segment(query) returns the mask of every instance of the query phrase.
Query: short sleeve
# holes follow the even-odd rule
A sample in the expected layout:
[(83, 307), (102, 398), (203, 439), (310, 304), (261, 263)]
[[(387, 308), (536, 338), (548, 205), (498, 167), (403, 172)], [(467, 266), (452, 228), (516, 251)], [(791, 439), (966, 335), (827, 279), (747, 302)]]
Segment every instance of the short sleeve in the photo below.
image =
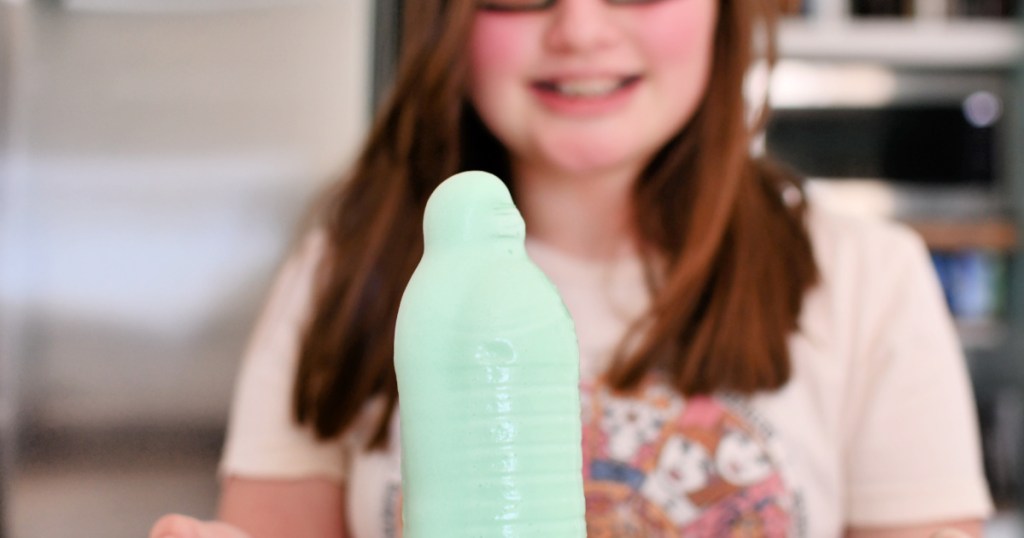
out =
[(242, 476), (254, 478), (279, 478), (286, 479), (318, 476), (340, 481), (346, 476), (346, 444), (343, 440), (318, 441), (310, 428), (300, 426), (293, 420), (291, 400), (296, 371), (302, 329), (311, 308), (312, 288), (317, 267), (323, 255), (323, 237), (314, 233), (307, 237), (281, 269), (271, 290), (268, 301), (248, 345), (236, 384), (225, 447), (220, 465), (220, 476)]
[(991, 513), (991, 503), (982, 470), (976, 412), (964, 356), (923, 241), (907, 229), (884, 227), (879, 247), (871, 250), (860, 294), (865, 305), (859, 331), (863, 345), (852, 367), (853, 387), (850, 402), (853, 418), (847, 438), (846, 469), (848, 480), (847, 501), (848, 523), (852, 526), (893, 526), (986, 517)]

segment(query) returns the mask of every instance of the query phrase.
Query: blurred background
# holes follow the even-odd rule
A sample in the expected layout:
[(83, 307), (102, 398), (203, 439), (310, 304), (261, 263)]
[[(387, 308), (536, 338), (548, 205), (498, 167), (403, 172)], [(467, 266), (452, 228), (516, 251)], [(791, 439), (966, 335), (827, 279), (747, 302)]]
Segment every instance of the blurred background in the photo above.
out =
[[(0, 0), (0, 537), (27, 538), (68, 536), (140, 537), (159, 515), (173, 510), (209, 518), (215, 511), (217, 487), (214, 474), (238, 361), (270, 280), (310, 199), (345, 167), (359, 143), (393, 68), (399, 0)], [(989, 537), (1024, 536), (1020, 515), (1024, 469), (1024, 269), (1019, 254), (1024, 197), (1023, 43), (1018, 0), (781, 0), (787, 13), (779, 34), (783, 60), (770, 80), (755, 70), (749, 89), (753, 97), (770, 88), (776, 112), (762, 145), (811, 177), (810, 194), (839, 211), (882, 215), (906, 221), (926, 238), (958, 325), (977, 393), (988, 477), (1001, 512), (986, 530)]]
[(371, 107), (374, 6), (370, 1), (206, 0), (71, 0), (0, 2), (0, 135), (6, 146), (0, 166), (0, 419), (3, 460), (3, 537), (144, 537), (157, 514), (171, 510), (211, 517), (215, 508), (215, 465), (239, 357), (272, 275), (311, 196), (342, 169), (366, 129)]

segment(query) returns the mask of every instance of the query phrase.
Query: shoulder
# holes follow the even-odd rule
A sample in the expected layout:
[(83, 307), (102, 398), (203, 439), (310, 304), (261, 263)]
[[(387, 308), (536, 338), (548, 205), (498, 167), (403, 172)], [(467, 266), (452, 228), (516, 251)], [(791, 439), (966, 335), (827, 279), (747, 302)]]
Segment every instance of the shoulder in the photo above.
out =
[(909, 257), (915, 257), (926, 251), (923, 241), (915, 232), (905, 225), (889, 220), (881, 218), (840, 214), (812, 203), (807, 213), (806, 222), (816, 260), (825, 272), (834, 268), (836, 261), (848, 261), (852, 258), (870, 264), (887, 265), (904, 261)]
[(930, 256), (924, 242), (917, 233), (903, 224), (880, 218), (845, 215), (812, 204), (806, 215), (807, 227), (820, 277), (819, 287), (830, 288), (834, 291), (855, 293), (869, 299), (873, 290), (882, 291), (898, 286), (910, 279), (917, 279), (929, 276), (931, 271)]
[[(884, 219), (842, 215), (820, 207), (810, 207), (806, 219), (819, 275), (818, 282), (805, 298), (801, 321), (802, 329), (813, 333), (832, 334), (831, 339), (838, 339), (851, 346), (891, 335), (898, 331), (908, 317), (941, 317), (945, 311), (943, 295), (927, 249), (922, 239), (907, 226)], [(936, 319), (929, 327), (940, 328), (949, 325), (946, 321)]]

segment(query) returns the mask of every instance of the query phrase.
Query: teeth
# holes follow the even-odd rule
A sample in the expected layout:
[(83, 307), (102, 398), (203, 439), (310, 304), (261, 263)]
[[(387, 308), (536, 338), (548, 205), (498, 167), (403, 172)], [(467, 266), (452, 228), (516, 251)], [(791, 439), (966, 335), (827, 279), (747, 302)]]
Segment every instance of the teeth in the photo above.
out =
[(616, 78), (611, 78), (607, 79), (596, 79), (565, 81), (554, 83), (554, 89), (558, 92), (564, 95), (574, 97), (593, 97), (606, 95), (620, 88), (624, 82), (620, 79)]

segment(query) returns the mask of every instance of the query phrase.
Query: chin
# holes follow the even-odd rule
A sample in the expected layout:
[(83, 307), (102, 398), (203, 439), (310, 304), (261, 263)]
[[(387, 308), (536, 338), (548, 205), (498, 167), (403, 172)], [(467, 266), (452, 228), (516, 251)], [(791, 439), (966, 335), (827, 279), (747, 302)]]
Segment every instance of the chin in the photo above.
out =
[(631, 173), (637, 173), (644, 163), (637, 157), (630, 155), (608, 151), (603, 152), (592, 147), (582, 151), (565, 150), (554, 155), (551, 161), (555, 168), (562, 171), (571, 176), (594, 175), (602, 175), (627, 170)]

